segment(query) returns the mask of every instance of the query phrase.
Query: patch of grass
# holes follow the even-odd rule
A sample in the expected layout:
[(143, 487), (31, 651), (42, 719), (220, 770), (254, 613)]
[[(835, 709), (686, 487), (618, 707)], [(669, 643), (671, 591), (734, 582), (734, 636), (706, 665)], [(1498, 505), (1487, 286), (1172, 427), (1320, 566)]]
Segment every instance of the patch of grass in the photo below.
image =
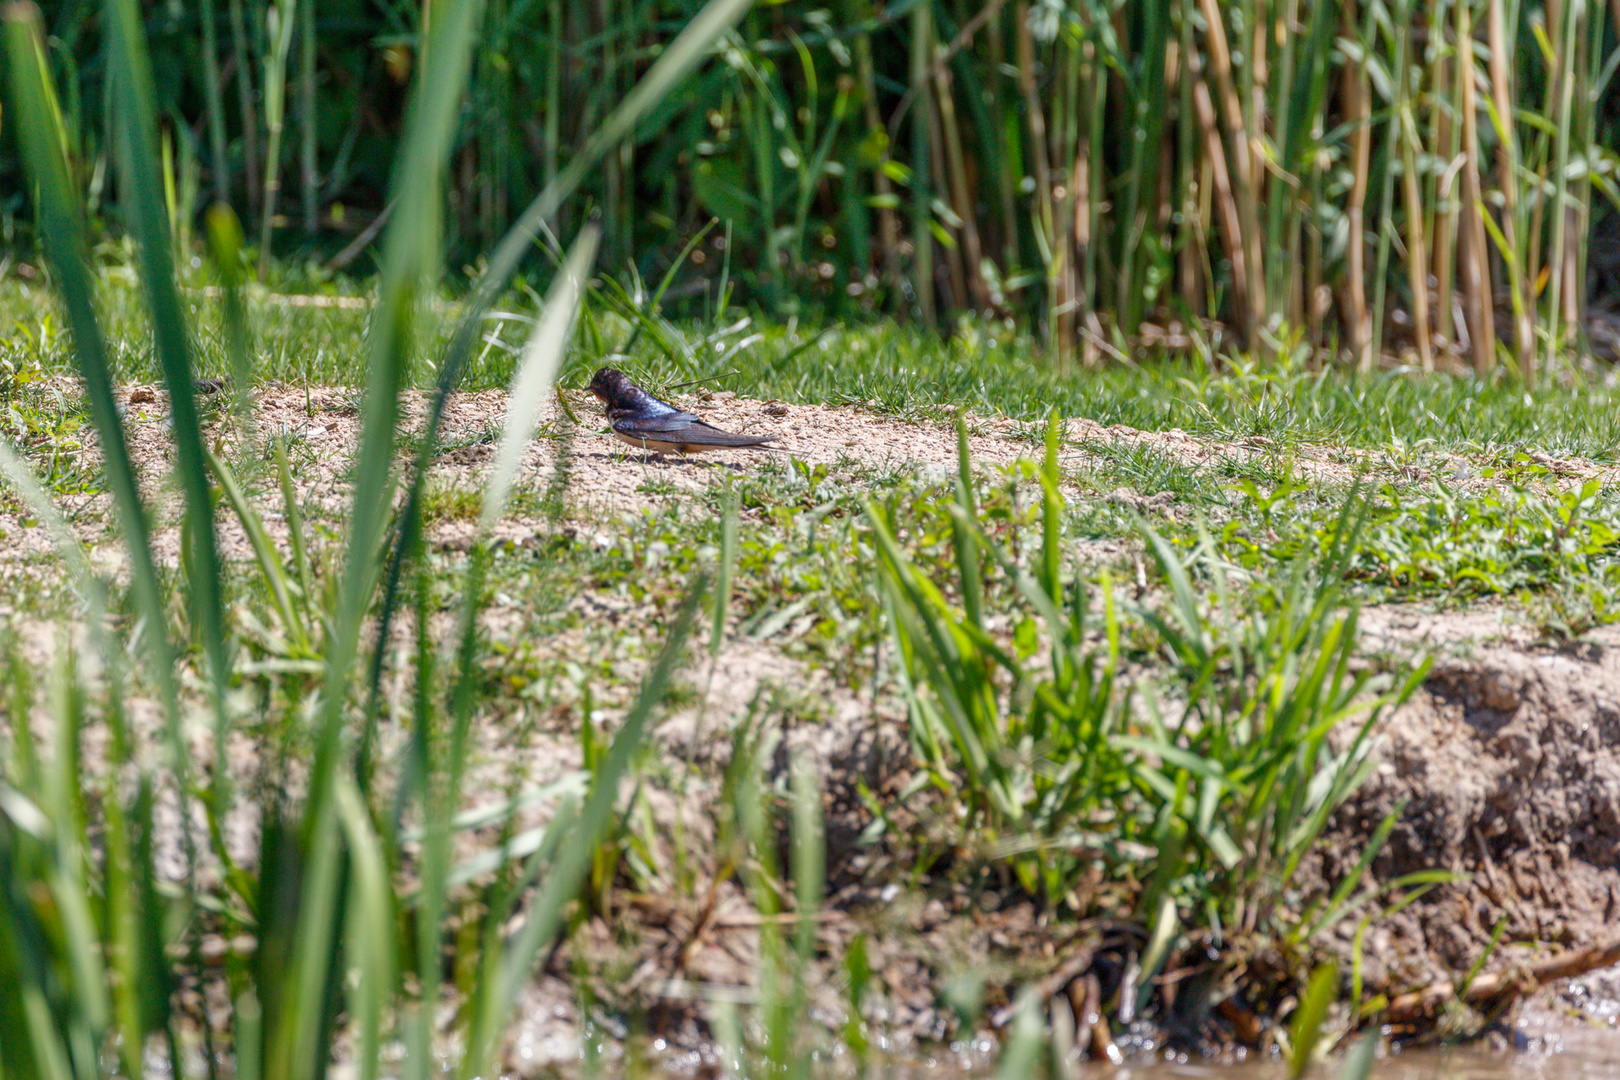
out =
[(435, 479), (429, 482), (424, 491), (422, 506), (422, 515), (425, 522), (456, 520), (473, 520), (477, 518), (481, 509), (482, 490), (470, 484)]
[[(1170, 356), (1061, 374), (1037, 362), (1032, 340), (1018, 334), (969, 332), (946, 339), (887, 323), (832, 327), (815, 334), (791, 324), (751, 322), (744, 347), (728, 353), (736, 334), (711, 323), (662, 321), (660, 335), (648, 334), (597, 300), (594, 334), (573, 351), (559, 379), (564, 386), (581, 386), (606, 354), (656, 390), (697, 379), (709, 387), (798, 403), (858, 403), (912, 422), (938, 422), (940, 405), (1035, 422), (1055, 406), (1063, 415), (1155, 431), (1177, 428), (1218, 441), (1258, 435), (1276, 442), (1279, 454), (1304, 441), (1399, 453), (1426, 443), (1436, 450), (1508, 455), (1523, 451), (1612, 462), (1620, 458), (1620, 400), (1615, 390), (1576, 374), (1562, 382), (1545, 380), (1530, 390), (1506, 373), (1484, 380), (1424, 377), (1401, 371), (1360, 376), (1336, 370), (1312, 372), (1225, 356), (1219, 368)], [(368, 311), (281, 305), (270, 295), (248, 297), (257, 379), (329, 385), (350, 383), (369, 317)], [(149, 333), (131, 273), (112, 262), (99, 275), (99, 294), (111, 342), (139, 342)], [(509, 381), (521, 344), (520, 323), (495, 319), (460, 381), (467, 390), (501, 387)], [(190, 301), (199, 329), (194, 336), (199, 374), (225, 374), (230, 368), (221, 301), (197, 296)], [(10, 277), (0, 281), (0, 325), (34, 324), (58, 310), (55, 299), (35, 286)], [(452, 334), (457, 301), (444, 294), (432, 302), (444, 316), (423, 320), (417, 350), (425, 357), (439, 356)], [(72, 371), (65, 337), (41, 332), (27, 346), (31, 361), (45, 375)], [(123, 379), (151, 382), (159, 372), (150, 351), (123, 349), (116, 360)], [(533, 300), (516, 293), (503, 302), (512, 311), (533, 311)], [(415, 378), (424, 386), (436, 372), (419, 364)], [(356, 280), (344, 289), (364, 297), (370, 284)]]
[[(1342, 514), (1321, 566), (1310, 552), (1285, 571), (1244, 588), (1223, 575), (1208, 535), (1188, 560), (1144, 525), (1139, 529), (1161, 570), (1164, 593), (1143, 606), (1119, 600), (1111, 575), (1093, 576), (1065, 555), (1055, 423), (1040, 478), (1039, 541), (1023, 549), (997, 533), (968, 485), (959, 485), (950, 514), (954, 574), (943, 574), (917, 561), (902, 540), (918, 526), (892, 502), (868, 504), (881, 555), (879, 572), (921, 772), (909, 794), (935, 793), (947, 848), (988, 844), (1026, 892), (1087, 914), (1107, 883), (1130, 883), (1130, 904), (1159, 945), (1149, 968), (1164, 960), (1171, 940), (1193, 931), (1276, 934), (1293, 930), (1278, 902), (1330, 814), (1368, 775), (1368, 736), (1377, 717), (1414, 690), (1422, 672), (1405, 675), (1393, 691), (1369, 694), (1371, 672), (1349, 673), (1356, 644), (1355, 608), (1344, 599), (1333, 567), (1355, 543)], [(1153, 659), (1151, 675), (1126, 673), (1125, 653)], [(1356, 733), (1347, 746), (1331, 747), (1325, 737), (1343, 724)], [(987, 601), (998, 579), (1014, 604)], [(971, 863), (963, 872), (990, 871), (992, 864)]]
[(1531, 597), (1527, 606), (1527, 616), (1543, 637), (1559, 643), (1576, 643), (1593, 630), (1620, 621), (1620, 608), (1615, 599), (1620, 586), (1620, 567), (1606, 566), (1601, 571), (1572, 575)]
[[(900, 418), (937, 423), (939, 405), (1038, 422), (1055, 406), (1062, 415), (1156, 431), (1178, 428), (1214, 440), (1267, 437), (1284, 450), (1303, 441), (1379, 450), (1429, 440), (1439, 449), (1481, 452), (1494, 447), (1613, 462), (1620, 451), (1620, 402), (1614, 390), (1577, 375), (1565, 383), (1545, 382), (1530, 390), (1506, 374), (1483, 380), (1426, 377), (1402, 371), (1360, 376), (1334, 370), (1319, 372), (1255, 364), (1240, 356), (1224, 356), (1219, 368), (1174, 357), (1150, 357), (1137, 366), (1112, 365), (1060, 374), (1037, 362), (1031, 341), (1014, 335), (938, 339), (921, 331), (884, 324), (834, 327), (817, 333), (762, 323), (757, 343), (724, 363), (692, 363), (707, 328), (702, 323), (676, 326), (695, 343), (672, 352), (639, 338), (619, 364), (655, 387), (701, 379), (708, 385), (753, 396), (802, 403), (859, 403)], [(580, 357), (562, 374), (563, 385), (582, 385), (597, 362), (597, 354)], [(614, 339), (612, 320), (604, 320), (604, 338)]]
[[(1367, 596), (1382, 599), (1433, 597), (1453, 602), (1481, 596), (1511, 596), (1557, 589), (1590, 587), (1620, 577), (1620, 500), (1594, 479), (1568, 491), (1546, 486), (1551, 474), (1542, 467), (1523, 462), (1500, 476), (1505, 481), (1482, 490), (1454, 491), (1441, 482), (1428, 492), (1383, 485), (1365, 501), (1366, 520), (1345, 563), (1344, 574)], [(1330, 539), (1338, 511), (1328, 505), (1297, 505), (1298, 489), (1289, 489), (1259, 502), (1257, 489), (1248, 489), (1251, 516), (1226, 523), (1217, 534), (1223, 556), (1262, 575), (1320, 548)]]

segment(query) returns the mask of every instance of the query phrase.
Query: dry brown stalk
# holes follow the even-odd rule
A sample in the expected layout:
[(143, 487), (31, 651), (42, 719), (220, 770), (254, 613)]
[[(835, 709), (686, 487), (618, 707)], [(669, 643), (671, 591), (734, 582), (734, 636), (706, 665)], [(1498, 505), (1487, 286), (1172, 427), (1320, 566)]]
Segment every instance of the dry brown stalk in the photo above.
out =
[(1485, 211), (1481, 187), (1474, 64), (1472, 50), (1473, 31), (1470, 4), (1457, 4), (1459, 57), (1464, 61), (1460, 69), (1463, 170), (1461, 175), (1463, 186), (1462, 270), (1466, 317), (1475, 372), (1483, 378), (1495, 364), (1496, 340), (1491, 264), (1483, 217)]
[[(924, 104), (930, 133), (929, 148), (933, 187), (941, 202), (948, 202), (951, 194), (941, 110), (949, 107), (938, 95), (930, 95), (930, 100)], [(945, 251), (947, 272), (952, 294), (946, 307), (964, 306), (970, 301), (960, 244), (941, 244)], [(919, 281), (918, 288), (924, 287)]]
[[(1500, 1009), (1550, 983), (1620, 964), (1620, 936), (1606, 943), (1564, 954), (1539, 963), (1508, 968), (1482, 974), (1473, 980), (1461, 994), (1461, 1001), (1471, 1006)], [(1441, 980), (1423, 988), (1394, 998), (1383, 1014), (1385, 1022), (1406, 1022), (1430, 1016), (1447, 1002), (1458, 996), (1451, 980)]]
[[(1505, 23), (1502, 0), (1490, 0), (1488, 20), (1489, 69), (1494, 108), (1507, 129), (1508, 138), (1498, 140), (1498, 183), (1504, 199), (1501, 229), (1508, 250), (1517, 251), (1516, 231), (1518, 178), (1514, 173), (1514, 152), (1510, 141), (1512, 136), (1513, 101), (1506, 42)], [(1534, 346), (1529, 303), (1524, 287), (1526, 276), (1533, 273), (1532, 266), (1519, 266), (1517, 274), (1510, 274), (1509, 284), (1514, 314), (1514, 349), (1523, 376), (1528, 382), (1534, 375)]]
[[(1033, 993), (1037, 1000), (1045, 1001), (1067, 988), (1080, 985), (1079, 977), (1091, 967), (1101, 943), (1101, 935), (1091, 931), (1071, 945), (1072, 951), (1062, 963), (1035, 986)], [(1005, 1027), (1016, 1014), (1016, 1005), (1009, 1004), (991, 1015), (991, 1026), (997, 1028)], [(1077, 1019), (1084, 1023), (1085, 1011), (1077, 1006)]]
[(1074, 337), (1072, 329), (1073, 291), (1067, 267), (1069, 262), (1062, 240), (1062, 229), (1054, 213), (1051, 169), (1047, 153), (1048, 140), (1046, 120), (1035, 78), (1035, 54), (1033, 38), (1029, 25), (1029, 6), (1027, 0), (1019, 0), (1015, 14), (1018, 79), (1020, 90), (1026, 102), (1030, 159), (1034, 172), (1037, 213), (1037, 227), (1047, 246), (1048, 309), (1052, 318), (1048, 344), (1054, 364), (1061, 370), (1067, 367)]
[[(1435, 339), (1448, 346), (1456, 339), (1453, 323), (1453, 290), (1459, 256), (1457, 226), (1459, 210), (1453, 187), (1458, 166), (1457, 128), (1446, 108), (1432, 109), (1434, 124), (1434, 144), (1443, 160), (1455, 163), (1447, 168), (1437, 184), (1431, 257), (1437, 303), (1434, 322)], [(1434, 96), (1439, 101), (1460, 97), (1459, 58), (1455, 53), (1449, 56), (1443, 54), (1436, 60)], [(1452, 44), (1460, 50), (1464, 45), (1458, 40)]]
[(987, 312), (992, 306), (990, 292), (982, 274), (982, 252), (959, 129), (949, 68), (944, 63), (937, 63), (934, 69), (940, 125), (942, 130), (950, 193), (953, 207), (960, 221), (957, 231), (961, 239), (962, 254), (954, 265), (960, 267), (964, 260), (967, 288), (976, 312)]
[(1221, 216), (1223, 244), (1232, 266), (1232, 281), (1238, 311), (1247, 313), (1254, 309), (1248, 288), (1255, 278), (1248, 270), (1242, 238), (1243, 230), (1229, 174), (1210, 91), (1206, 81), (1200, 77), (1194, 84), (1194, 99), (1201, 129), (1206, 139), (1206, 151), (1211, 170), (1211, 185), (1214, 202)]
[[(1367, 79), (1364, 61), (1345, 72), (1344, 82), (1345, 112), (1353, 127), (1352, 146), (1352, 169), (1353, 181), (1346, 211), (1349, 232), (1347, 286), (1347, 318), (1352, 351), (1358, 371), (1369, 372), (1373, 364), (1373, 344), (1371, 340), (1371, 318), (1365, 291), (1365, 206), (1370, 177), (1371, 125)], [(1356, 33), (1357, 10), (1355, 0), (1347, 0), (1344, 6), (1345, 34), (1352, 39)]]
[(1242, 230), (1235, 236), (1245, 256), (1241, 273), (1237, 260), (1233, 264), (1234, 278), (1248, 278), (1241, 294), (1249, 301), (1240, 311), (1245, 341), (1255, 345), (1264, 318), (1266, 303), (1263, 273), (1264, 259), (1258, 211), (1254, 154), (1245, 122), (1240, 98), (1232, 78), (1231, 59), (1222, 12), (1217, 0), (1200, 0), (1206, 22), (1209, 66), (1221, 98), (1221, 106), (1232, 148), (1230, 181)]
[[(1090, 180), (1090, 146), (1089, 133), (1083, 133), (1079, 141), (1071, 174), (1069, 202), (1072, 206), (1072, 227), (1074, 257), (1065, 269), (1072, 281), (1075, 266), (1081, 265), (1086, 258), (1091, 242), (1091, 209), (1093, 205), (1089, 188)], [(1100, 356), (1094, 335), (1088, 334), (1081, 327), (1082, 351), (1082, 362), (1089, 366), (1099, 362)], [(1083, 296), (1086, 302), (1086, 316), (1095, 320), (1094, 296), (1086, 294), (1084, 287), (1070, 286), (1070, 295)]]
[(1413, 302), (1413, 326), (1421, 366), (1424, 371), (1433, 371), (1434, 365), (1430, 336), (1428, 261), (1425, 253), (1424, 220), (1421, 191), (1417, 176), (1415, 146), (1416, 139), (1409, 110), (1404, 116), (1401, 125), (1404, 200), (1406, 204), (1408, 232), (1408, 269)]

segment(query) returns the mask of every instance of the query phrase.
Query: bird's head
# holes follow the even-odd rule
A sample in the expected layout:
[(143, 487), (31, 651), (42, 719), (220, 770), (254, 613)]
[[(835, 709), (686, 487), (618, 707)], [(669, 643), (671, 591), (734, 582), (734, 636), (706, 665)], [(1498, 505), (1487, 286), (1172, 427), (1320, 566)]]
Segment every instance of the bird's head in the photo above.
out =
[(587, 387), (590, 392), (604, 402), (611, 402), (622, 393), (629, 380), (619, 371), (611, 367), (602, 367), (596, 371)]

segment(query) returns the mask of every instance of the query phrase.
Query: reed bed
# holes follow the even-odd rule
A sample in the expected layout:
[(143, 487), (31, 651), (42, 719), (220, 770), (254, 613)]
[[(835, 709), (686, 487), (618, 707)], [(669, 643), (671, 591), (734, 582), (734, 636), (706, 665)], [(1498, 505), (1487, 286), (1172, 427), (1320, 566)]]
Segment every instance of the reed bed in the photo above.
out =
[[(690, 240), (717, 219), (665, 303), (713, 311), (722, 288), (781, 315), (892, 316), (947, 330), (961, 317), (1013, 319), (1038, 328), (1054, 365), (1128, 358), (1156, 345), (1213, 358), (1234, 346), (1266, 358), (1491, 372), (1507, 366), (1527, 377), (1587, 350), (1588, 304), (1610, 301), (1617, 109), (1611, 83), (1620, 8), (1565, 0), (1380, 0), (1309, 6), (1297, 0), (1174, 0), (1161, 4), (1044, 0), (842, 0), (756, 8), (723, 42), (720, 58), (581, 178), (581, 196), (545, 223), (563, 236), (600, 214), (605, 269), (619, 276), (661, 277)], [(184, 243), (205, 203), (225, 201), (249, 222), (263, 277), (269, 257), (319, 255), (330, 267), (357, 266), (389, 208), (387, 180), (432, 5), (231, 1), (142, 7), (157, 63), (153, 105), (162, 119), (172, 232)], [(495, 0), (485, 9), (446, 169), (451, 266), (474, 263), (544, 186), (587, 158), (601, 120), (697, 10), (696, 0)], [(133, 194), (111, 167), (109, 34), (84, 4), (44, 4), (76, 181), (95, 207), (127, 220)], [(7, 229), (30, 219), (12, 143), (0, 143)]]

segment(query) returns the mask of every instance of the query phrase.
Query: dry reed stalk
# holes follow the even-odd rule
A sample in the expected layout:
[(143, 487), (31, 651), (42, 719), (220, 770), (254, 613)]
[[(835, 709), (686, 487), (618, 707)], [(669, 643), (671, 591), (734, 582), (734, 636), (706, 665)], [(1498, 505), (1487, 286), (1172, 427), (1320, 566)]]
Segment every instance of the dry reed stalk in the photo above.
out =
[(1222, 101), (1222, 108), (1232, 147), (1230, 179), (1241, 229), (1236, 235), (1236, 246), (1244, 252), (1241, 275), (1238, 260), (1233, 261), (1234, 278), (1246, 279), (1240, 295), (1247, 300), (1240, 311), (1241, 329), (1245, 341), (1252, 346), (1257, 343), (1266, 308), (1263, 274), (1264, 258), (1261, 245), (1253, 152), (1244, 119), (1241, 99), (1233, 82), (1230, 53), (1220, 6), (1216, 0), (1200, 0), (1206, 22), (1209, 65)]
[(1205, 311), (1199, 300), (1204, 296), (1205, 284), (1202, 275), (1203, 258), (1207, 258), (1210, 169), (1206, 156), (1197, 152), (1197, 141), (1201, 133), (1192, 121), (1197, 115), (1194, 103), (1194, 80), (1190, 59), (1191, 50), (1187, 45), (1191, 31), (1190, 20), (1182, 19), (1182, 39), (1172, 43), (1173, 54), (1174, 90), (1180, 105), (1180, 121), (1177, 126), (1178, 145), (1177, 156), (1182, 170), (1181, 199), (1182, 220), (1180, 235), (1176, 239), (1178, 293), (1195, 317)]
[(1561, 290), (1560, 294), (1562, 318), (1566, 333), (1574, 332), (1571, 328), (1579, 328), (1581, 319), (1580, 274), (1580, 255), (1581, 239), (1585, 234), (1584, 213), (1578, 200), (1570, 200), (1566, 205), (1562, 248), (1563, 256)]
[[(1087, 42), (1081, 46), (1075, 73), (1077, 91), (1082, 84), (1081, 75), (1089, 75), (1089, 90), (1083, 103), (1087, 111), (1083, 117), (1077, 110), (1072, 142), (1072, 152), (1078, 163), (1084, 143), (1088, 187), (1083, 209), (1092, 241), (1085, 249), (1077, 251), (1067, 287), (1086, 304), (1082, 359), (1090, 365), (1102, 360), (1102, 325), (1097, 312), (1100, 289), (1098, 269), (1102, 247), (1097, 238), (1103, 234), (1103, 209), (1107, 204), (1104, 140), (1091, 138), (1091, 133), (1103, 130), (1109, 83), (1109, 68), (1098, 60), (1095, 43)], [(1075, 188), (1073, 214), (1082, 214), (1078, 192)]]
[[(1310, 371), (1319, 370), (1319, 352), (1323, 337), (1323, 319), (1331, 302), (1323, 303), (1323, 258), (1324, 248), (1322, 230), (1307, 219), (1307, 246), (1305, 258), (1306, 271), (1303, 301), (1306, 307), (1307, 336), (1310, 349), (1307, 366)], [(1322, 202), (1322, 184), (1325, 168), (1318, 164), (1312, 168), (1312, 206)], [(1320, 142), (1321, 134), (1320, 119), (1317, 119), (1312, 141)]]
[(1490, 257), (1483, 217), (1485, 210), (1481, 187), (1477, 125), (1476, 76), (1472, 50), (1473, 30), (1470, 3), (1464, 2), (1457, 5), (1459, 56), (1463, 62), (1458, 66), (1463, 163), (1462, 174), (1463, 192), (1462, 266), (1466, 316), (1475, 373), (1483, 379), (1495, 364), (1496, 334)]
[(943, 130), (943, 146), (952, 205), (961, 223), (956, 227), (962, 251), (954, 263), (958, 268), (965, 261), (967, 293), (977, 312), (988, 312), (992, 307), (990, 291), (982, 275), (982, 249), (977, 229), (972, 196), (955, 108), (951, 77), (948, 65), (942, 62), (935, 64), (934, 75), (940, 126)]
[[(1373, 364), (1373, 344), (1371, 340), (1371, 318), (1366, 295), (1365, 240), (1365, 207), (1370, 178), (1371, 146), (1371, 120), (1365, 55), (1361, 62), (1345, 72), (1343, 90), (1347, 120), (1353, 126), (1351, 162), (1353, 180), (1346, 211), (1349, 236), (1347, 255), (1347, 310), (1352, 354), (1359, 372), (1370, 372)], [(1346, 0), (1344, 11), (1346, 37), (1353, 40), (1358, 32), (1355, 0)]]
[[(1579, 35), (1577, 25), (1584, 6), (1575, 2), (1547, 0), (1546, 11), (1550, 31), (1555, 28), (1554, 51), (1557, 61), (1549, 96), (1550, 114), (1555, 117), (1556, 148), (1552, 162), (1554, 187), (1552, 235), (1548, 258), (1550, 285), (1548, 312), (1551, 325), (1547, 337), (1547, 368), (1553, 366), (1568, 326), (1578, 326), (1578, 303), (1572, 305), (1575, 280), (1578, 274), (1573, 210), (1568, 201), (1569, 136), (1573, 118), (1573, 95), (1579, 77), (1575, 62), (1575, 42)], [(1573, 306), (1576, 313), (1571, 317), (1568, 310)]]
[(1429, 280), (1424, 231), (1423, 199), (1417, 174), (1416, 155), (1417, 136), (1408, 95), (1407, 72), (1399, 72), (1401, 105), (1400, 133), (1404, 199), (1407, 213), (1407, 265), (1412, 298), (1413, 329), (1422, 371), (1434, 371), (1434, 363), (1430, 333)]
[[(1069, 192), (1072, 197), (1072, 239), (1076, 262), (1086, 262), (1092, 257), (1093, 227), (1092, 210), (1095, 204), (1091, 187), (1092, 181), (1090, 155), (1092, 147), (1090, 125), (1082, 125), (1070, 177)], [(1088, 366), (1100, 362), (1100, 351), (1092, 336), (1084, 334), (1081, 344), (1081, 361)], [(1089, 290), (1089, 282), (1082, 286), (1082, 294), (1087, 297), (1087, 315), (1094, 315), (1095, 297)]]
[[(1505, 19), (1502, 0), (1489, 0), (1487, 37), (1491, 88), (1494, 108), (1504, 128), (1503, 137), (1498, 140), (1498, 184), (1504, 200), (1501, 231), (1508, 251), (1517, 254), (1518, 179), (1516, 141), (1513, 134), (1513, 99), (1507, 53)], [(1525, 275), (1532, 272), (1531, 265), (1520, 264), (1517, 273), (1510, 273), (1508, 282), (1513, 315), (1515, 356), (1523, 378), (1528, 382), (1534, 377), (1534, 354), (1533, 327), (1524, 286)]]
[[(1299, 0), (1288, 0), (1273, 29), (1273, 36), (1280, 53), (1279, 65), (1281, 70), (1277, 99), (1283, 111), (1279, 121), (1274, 121), (1277, 140), (1287, 147), (1293, 133), (1283, 128), (1297, 128), (1302, 119), (1293, 112), (1292, 99), (1296, 79), (1308, 78), (1311, 69), (1308, 63), (1302, 76), (1295, 56), (1293, 44), (1300, 35)], [(1303, 219), (1297, 214), (1282, 210), (1282, 220), (1295, 219), (1287, 228), (1287, 255), (1282, 276), (1287, 292), (1284, 308), (1293, 325), (1307, 325), (1310, 318), (1310, 268), (1300, 274)], [(1273, 197), (1286, 201), (1278, 205), (1285, 207), (1296, 207), (1305, 196), (1304, 185), (1306, 158), (1286, 155)], [(1292, 176), (1282, 170), (1290, 170), (1299, 173)]]
[[(1457, 227), (1458, 202), (1454, 195), (1456, 174), (1461, 165), (1458, 161), (1457, 128), (1446, 108), (1438, 107), (1433, 110), (1434, 122), (1433, 144), (1448, 166), (1436, 184), (1433, 217), (1432, 271), (1437, 301), (1434, 324), (1435, 339), (1449, 349), (1455, 337), (1453, 322), (1453, 289), (1458, 257)], [(1462, 47), (1462, 42), (1453, 42), (1453, 56), (1440, 55), (1435, 62), (1434, 98), (1441, 102), (1451, 100), (1455, 106), (1460, 93), (1459, 65), (1455, 50)], [(1445, 41), (1444, 28), (1436, 23), (1435, 28), (1437, 41)]]
[[(948, 205), (946, 201), (952, 196), (946, 155), (944, 127), (941, 112), (948, 107), (939, 95), (931, 95), (924, 113), (929, 129), (929, 156), (933, 181), (932, 188), (941, 204)], [(945, 252), (947, 276), (952, 295), (948, 299), (947, 308), (959, 307), (967, 303), (969, 297), (961, 245), (955, 242), (940, 243)], [(956, 228), (959, 232), (966, 224), (953, 206), (950, 213), (958, 218)]]
[[(1251, 30), (1249, 65), (1246, 75), (1248, 83), (1248, 107), (1243, 116), (1245, 133), (1257, 133), (1265, 130), (1267, 113), (1265, 91), (1270, 79), (1267, 63), (1268, 55), (1265, 32), (1267, 24), (1263, 16), (1254, 20)], [(1249, 174), (1258, 184), (1260, 178), (1266, 175), (1267, 159), (1259, 137), (1245, 138), (1245, 145), (1250, 154)]]
[[(1500, 1008), (1525, 997), (1554, 981), (1576, 977), (1620, 963), (1620, 939), (1614, 939), (1535, 963), (1482, 973), (1460, 990), (1449, 980), (1441, 980), (1421, 989), (1394, 996), (1380, 1018), (1386, 1022), (1404, 1022), (1434, 1014), (1455, 998), (1477, 1008)], [(1553, 946), (1548, 944), (1541, 947), (1550, 950)]]
[(1249, 287), (1254, 279), (1246, 264), (1246, 252), (1242, 241), (1243, 230), (1237, 203), (1226, 164), (1226, 156), (1210, 91), (1205, 80), (1198, 76), (1194, 86), (1194, 100), (1201, 128), (1204, 132), (1213, 200), (1221, 215), (1221, 238), (1232, 267), (1232, 281), (1236, 305), (1240, 312), (1248, 313), (1253, 310)]

